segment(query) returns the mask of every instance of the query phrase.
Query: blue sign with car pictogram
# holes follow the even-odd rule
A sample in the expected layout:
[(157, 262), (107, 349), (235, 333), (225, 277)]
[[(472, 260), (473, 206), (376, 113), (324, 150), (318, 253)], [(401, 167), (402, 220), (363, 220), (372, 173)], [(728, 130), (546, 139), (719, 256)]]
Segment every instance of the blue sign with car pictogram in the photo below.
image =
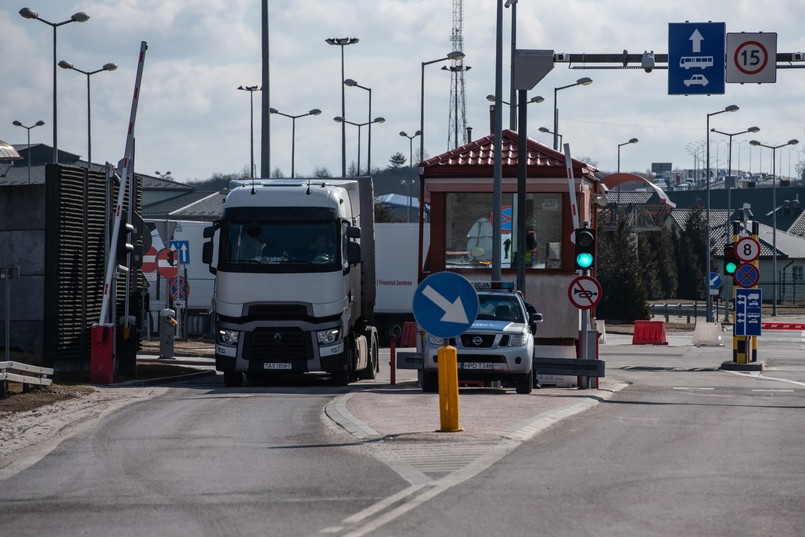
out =
[(762, 289), (758, 288), (751, 289), (736, 289), (734, 336), (761, 336), (762, 314)]
[(668, 95), (692, 95), (723, 94), (725, 90), (725, 45), (726, 27), (724, 22), (707, 22), (703, 23), (669, 23), (668, 74)]

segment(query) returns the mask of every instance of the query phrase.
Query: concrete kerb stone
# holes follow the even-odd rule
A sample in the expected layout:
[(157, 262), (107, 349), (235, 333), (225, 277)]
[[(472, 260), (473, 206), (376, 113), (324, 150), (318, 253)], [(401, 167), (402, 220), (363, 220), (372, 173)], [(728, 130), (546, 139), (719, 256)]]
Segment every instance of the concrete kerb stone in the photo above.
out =
[(722, 325), (718, 322), (696, 322), (692, 340), (693, 346), (724, 346)]
[(133, 380), (120, 383), (116, 383), (108, 386), (115, 387), (139, 387), (154, 386), (177, 383), (189, 380), (200, 378), (207, 376), (215, 376), (218, 372), (214, 370), (203, 370), (197, 372), (151, 379)]

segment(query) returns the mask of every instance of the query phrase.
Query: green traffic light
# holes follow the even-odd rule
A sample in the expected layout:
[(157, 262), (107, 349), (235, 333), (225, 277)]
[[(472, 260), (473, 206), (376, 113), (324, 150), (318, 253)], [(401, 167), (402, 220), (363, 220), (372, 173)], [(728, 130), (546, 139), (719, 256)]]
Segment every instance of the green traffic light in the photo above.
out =
[(589, 253), (579, 253), (576, 258), (576, 265), (582, 269), (586, 269), (591, 267), (593, 263), (593, 255)]
[(727, 262), (725, 266), (726, 273), (729, 275), (734, 274), (737, 268), (737, 264), (733, 262)]

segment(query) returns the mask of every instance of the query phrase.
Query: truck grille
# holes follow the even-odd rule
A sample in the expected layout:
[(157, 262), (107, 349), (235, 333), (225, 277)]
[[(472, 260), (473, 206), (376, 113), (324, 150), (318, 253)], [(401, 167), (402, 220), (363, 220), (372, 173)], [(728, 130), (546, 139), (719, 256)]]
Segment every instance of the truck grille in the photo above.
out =
[(284, 362), (293, 361), (304, 361), (313, 354), (309, 351), (310, 341), (309, 336), (300, 330), (291, 328), (262, 328), (249, 333), (245, 333), (244, 350), (244, 356), (245, 360), (280, 361)]

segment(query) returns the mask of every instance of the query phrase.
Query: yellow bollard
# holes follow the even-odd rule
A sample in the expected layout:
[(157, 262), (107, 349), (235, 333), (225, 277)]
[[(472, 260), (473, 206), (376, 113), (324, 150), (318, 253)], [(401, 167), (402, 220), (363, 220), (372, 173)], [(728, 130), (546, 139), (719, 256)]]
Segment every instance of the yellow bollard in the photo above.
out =
[(438, 432), (455, 432), (464, 430), (459, 426), (459, 411), (457, 361), (457, 348), (448, 345), (440, 348), (438, 352), (438, 371), (439, 391), (440, 421), (441, 427)]

